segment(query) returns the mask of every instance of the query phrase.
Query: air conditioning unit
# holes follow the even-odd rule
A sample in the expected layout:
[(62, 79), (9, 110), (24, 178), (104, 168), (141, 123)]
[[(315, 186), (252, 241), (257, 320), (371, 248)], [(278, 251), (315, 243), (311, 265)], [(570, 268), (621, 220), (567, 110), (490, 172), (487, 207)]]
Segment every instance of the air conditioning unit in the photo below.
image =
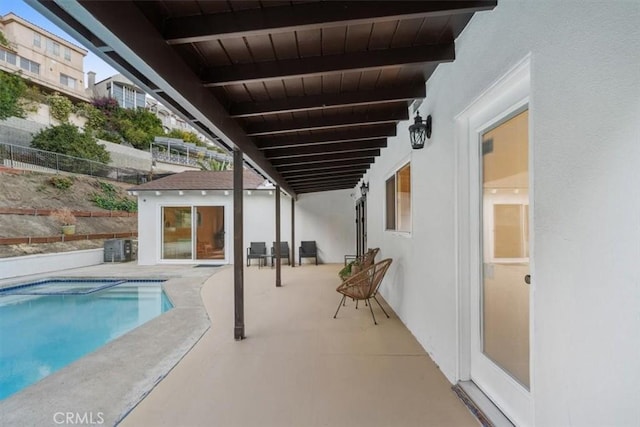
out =
[(104, 241), (104, 262), (123, 262), (132, 260), (132, 240), (114, 239), (109, 239)]

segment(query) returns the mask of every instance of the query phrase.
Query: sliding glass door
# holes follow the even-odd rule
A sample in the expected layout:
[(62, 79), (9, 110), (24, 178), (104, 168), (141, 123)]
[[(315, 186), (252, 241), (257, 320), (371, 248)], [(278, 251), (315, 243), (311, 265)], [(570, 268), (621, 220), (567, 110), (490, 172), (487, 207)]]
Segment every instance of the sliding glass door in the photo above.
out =
[(226, 238), (224, 206), (164, 206), (162, 210), (162, 227), (161, 260), (209, 260), (224, 261), (226, 257)]

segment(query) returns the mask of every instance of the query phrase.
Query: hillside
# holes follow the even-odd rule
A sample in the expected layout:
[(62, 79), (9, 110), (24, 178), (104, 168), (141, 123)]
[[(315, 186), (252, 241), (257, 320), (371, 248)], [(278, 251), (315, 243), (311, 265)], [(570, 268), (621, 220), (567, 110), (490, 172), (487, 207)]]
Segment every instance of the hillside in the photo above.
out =
[[(54, 209), (64, 207), (75, 210), (110, 212), (97, 206), (91, 200), (91, 196), (96, 193), (100, 194), (102, 190), (98, 179), (81, 175), (55, 175), (31, 172), (22, 172), (9, 169), (0, 169), (0, 208), (47, 209)], [(49, 216), (41, 216), (6, 214), (0, 214), (0, 237), (34, 237), (55, 236), (61, 233), (61, 225)], [(103, 239), (52, 243), (34, 244), (0, 245), (0, 258), (40, 253), (58, 252), (82, 249), (99, 248), (103, 246)], [(127, 232), (137, 231), (137, 217), (77, 217), (76, 234), (87, 234)], [(116, 197), (135, 200), (135, 197), (128, 196), (126, 190), (131, 184), (102, 180), (112, 186), (115, 190)], [(63, 177), (70, 177), (71, 185), (65, 189), (56, 187), (52, 177)]]

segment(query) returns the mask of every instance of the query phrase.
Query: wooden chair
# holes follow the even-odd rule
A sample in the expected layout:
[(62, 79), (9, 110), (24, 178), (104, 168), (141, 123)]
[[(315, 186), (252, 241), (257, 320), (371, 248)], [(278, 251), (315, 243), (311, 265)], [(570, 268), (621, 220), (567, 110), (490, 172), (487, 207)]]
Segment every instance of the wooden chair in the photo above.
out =
[(375, 324), (377, 324), (370, 301), (371, 297), (375, 300), (388, 319), (390, 317), (376, 298), (376, 294), (385, 274), (392, 262), (392, 259), (386, 259), (371, 265), (357, 273), (347, 278), (336, 290), (338, 293), (343, 294), (333, 319), (336, 318), (341, 306), (345, 304), (345, 300), (348, 296), (356, 301), (364, 300), (369, 307)]

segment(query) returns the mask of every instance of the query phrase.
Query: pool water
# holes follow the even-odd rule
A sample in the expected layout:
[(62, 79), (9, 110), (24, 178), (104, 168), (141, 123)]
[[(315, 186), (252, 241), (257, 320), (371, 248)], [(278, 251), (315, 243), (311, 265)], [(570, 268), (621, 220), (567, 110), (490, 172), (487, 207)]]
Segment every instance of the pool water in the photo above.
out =
[(61, 283), (58, 279), (0, 290), (0, 400), (5, 398), (45, 377), (167, 311), (173, 307), (160, 287), (162, 281), (143, 280), (139, 281), (92, 281)]

